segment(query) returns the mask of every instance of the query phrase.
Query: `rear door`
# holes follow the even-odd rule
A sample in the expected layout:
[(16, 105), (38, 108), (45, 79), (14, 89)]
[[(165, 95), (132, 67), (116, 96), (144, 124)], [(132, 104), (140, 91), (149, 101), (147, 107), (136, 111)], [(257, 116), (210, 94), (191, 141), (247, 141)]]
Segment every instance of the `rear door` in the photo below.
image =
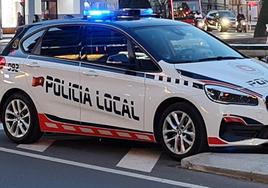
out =
[[(39, 31), (22, 42), (22, 45), (25, 51), (29, 56), (25, 63), (26, 68), (28, 73), (27, 78), (29, 88), (28, 89), (33, 97), (34, 103), (36, 104), (39, 115), (42, 121), (41, 124), (41, 128), (45, 131), (65, 132), (69, 128), (57, 123), (60, 122), (73, 122), (79, 124), (80, 120), (80, 106), (81, 100), (79, 78), (79, 53), (81, 49), (81, 37), (82, 27), (79, 25), (67, 25), (63, 26), (59, 26), (51, 27), (46, 30)], [(51, 123), (53, 122), (57, 122), (56, 124)], [(43, 121), (47, 122), (45, 125)]]

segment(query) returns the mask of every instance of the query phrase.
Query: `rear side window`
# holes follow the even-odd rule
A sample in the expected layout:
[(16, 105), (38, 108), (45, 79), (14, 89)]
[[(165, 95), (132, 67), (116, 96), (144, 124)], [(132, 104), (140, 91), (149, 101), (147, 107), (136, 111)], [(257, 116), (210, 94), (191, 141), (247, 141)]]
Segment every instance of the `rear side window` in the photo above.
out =
[(61, 27), (56, 27), (50, 28), (44, 36), (42, 42), (41, 46), (40, 55), (45, 56), (58, 58), (72, 60), (79, 60), (79, 54), (81, 46), (81, 27), (79, 26), (59, 26)]
[(36, 47), (39, 42), (45, 31), (43, 30), (44, 31), (40, 31), (36, 33), (30, 37), (23, 41), (22, 46), (23, 48), (26, 53), (35, 54), (39, 54), (38, 51), (34, 51), (37, 50)]
[(24, 27), (19, 27), (16, 31), (16, 33), (12, 40), (10, 41), (1, 54), (5, 56), (14, 54), (19, 48), (19, 44), (21, 39), (27, 31), (30, 28), (26, 26)]

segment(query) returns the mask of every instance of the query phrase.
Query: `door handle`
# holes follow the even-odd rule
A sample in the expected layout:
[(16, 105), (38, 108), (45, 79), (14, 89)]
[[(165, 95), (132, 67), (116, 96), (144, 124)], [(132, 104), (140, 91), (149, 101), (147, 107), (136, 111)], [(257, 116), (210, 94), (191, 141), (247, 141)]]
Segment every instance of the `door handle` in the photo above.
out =
[(82, 74), (86, 76), (92, 77), (96, 77), (99, 76), (97, 72), (92, 70), (88, 70), (90, 71), (83, 71)]
[(32, 63), (27, 63), (26, 66), (33, 68), (37, 67), (36, 68), (40, 67), (40, 65), (36, 62), (30, 62)]

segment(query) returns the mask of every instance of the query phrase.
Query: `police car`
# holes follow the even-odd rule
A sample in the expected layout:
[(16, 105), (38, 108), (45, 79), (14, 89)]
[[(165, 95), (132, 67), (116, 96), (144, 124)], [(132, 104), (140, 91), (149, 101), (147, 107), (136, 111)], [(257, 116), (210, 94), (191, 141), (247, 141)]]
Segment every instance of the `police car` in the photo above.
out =
[(6, 135), (13, 141), (17, 143), (31, 143), (37, 141), (44, 132), (61, 133), (160, 143), (171, 156), (178, 159), (204, 151), (209, 146), (254, 146), (268, 143), (268, 116), (267, 106), (268, 86), (268, 70), (266, 64), (246, 57), (209, 34), (185, 23), (169, 20), (148, 17), (140, 11), (130, 11), (124, 10), (116, 14), (109, 11), (89, 11), (86, 19), (74, 19), (50, 21), (29, 25), (19, 29), (0, 57), (0, 107), (1, 117)]

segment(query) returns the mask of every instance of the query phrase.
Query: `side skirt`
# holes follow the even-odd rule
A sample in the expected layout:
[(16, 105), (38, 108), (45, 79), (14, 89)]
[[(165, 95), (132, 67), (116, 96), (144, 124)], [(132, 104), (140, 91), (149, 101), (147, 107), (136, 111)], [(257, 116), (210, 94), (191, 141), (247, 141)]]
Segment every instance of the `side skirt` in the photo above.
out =
[(101, 137), (129, 140), (139, 141), (152, 142), (156, 142), (155, 138), (153, 134), (154, 133), (139, 132), (133, 131), (108, 128), (96, 127), (97, 126), (79, 125), (73, 124), (60, 122), (53, 120), (49, 119), (45, 114), (39, 114), (39, 119), (41, 131), (44, 132), (60, 133), (69, 134), (88, 136)]

